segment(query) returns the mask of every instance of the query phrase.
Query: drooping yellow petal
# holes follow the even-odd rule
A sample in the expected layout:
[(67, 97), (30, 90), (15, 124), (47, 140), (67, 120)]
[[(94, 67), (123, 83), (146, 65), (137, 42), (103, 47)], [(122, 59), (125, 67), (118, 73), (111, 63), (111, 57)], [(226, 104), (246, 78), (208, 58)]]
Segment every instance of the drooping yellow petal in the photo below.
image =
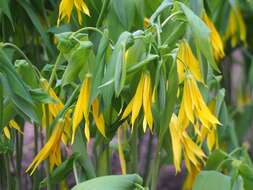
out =
[(206, 13), (203, 16), (203, 20), (206, 24), (210, 30), (211, 34), (210, 33), (212, 47), (213, 49), (214, 55), (216, 59), (217, 60), (221, 59), (225, 56), (224, 51), (223, 43), (221, 38), (213, 23), (209, 18)]
[(190, 71), (196, 80), (203, 83), (203, 80), (200, 65), (198, 61), (193, 54), (191, 49), (188, 43), (184, 40), (183, 39), (179, 45), (179, 48), (177, 56), (177, 68), (179, 79), (179, 83), (183, 82), (183, 81), (185, 77), (185, 73), (188, 69)]
[(55, 164), (58, 165), (60, 160), (59, 155), (60, 157), (59, 149), (60, 147), (61, 137), (63, 130), (64, 121), (63, 119), (59, 119), (53, 131), (53, 132), (48, 141), (43, 147), (26, 170), (26, 172), (30, 172), (31, 176), (41, 162), (49, 157), (50, 163), (50, 167), (53, 167)]
[(151, 107), (152, 103), (152, 91), (150, 75), (147, 73), (145, 73), (144, 76), (144, 80), (143, 97), (143, 103), (144, 115), (144, 119), (147, 123), (150, 129), (151, 131), (152, 129), (153, 123), (153, 119)]
[(64, 104), (62, 102), (56, 94), (54, 90), (50, 87), (48, 81), (45, 79), (41, 79), (40, 82), (41, 80), (41, 85), (44, 90), (48, 92), (51, 97), (57, 102), (55, 103), (49, 103), (48, 106), (49, 112), (51, 113), (53, 117), (56, 117), (59, 112), (64, 108)]
[(182, 153), (181, 136), (179, 126), (180, 128), (178, 119), (175, 114), (173, 114), (171, 119), (169, 127), (170, 131), (171, 139), (172, 143), (173, 159), (174, 164), (176, 171), (177, 172), (181, 171), (181, 165)]
[(83, 81), (76, 105), (74, 111), (73, 115), (72, 134), (72, 139), (71, 143), (73, 144), (76, 131), (84, 115), (86, 125), (85, 126), (85, 131), (86, 137), (89, 137), (89, 111), (88, 104), (89, 106), (90, 88), (91, 78), (90, 76), (86, 76), (88, 77)]
[(9, 123), (9, 126), (12, 128), (16, 129), (19, 133), (24, 134), (21, 130), (20, 126), (13, 120), (12, 119)]
[(227, 41), (230, 37), (231, 41), (231, 46), (234, 47), (238, 44), (239, 40), (241, 40), (245, 46), (246, 44), (246, 38), (247, 34), (246, 31), (246, 27), (245, 23), (243, 19), (243, 17), (239, 9), (235, 7), (232, 7), (230, 11), (227, 27), (227, 30), (225, 36), (225, 41)]
[(3, 130), (4, 134), (6, 137), (6, 138), (10, 139), (11, 137), (10, 136), (10, 132), (8, 128), (9, 127), (4, 127)]
[(182, 189), (185, 190), (192, 190), (193, 185), (196, 177), (198, 175), (199, 171), (197, 168), (193, 167), (191, 168), (191, 172), (189, 172), (184, 182), (183, 187)]
[(142, 75), (138, 85), (135, 95), (133, 99), (132, 113), (131, 122), (132, 126), (134, 126), (135, 121), (138, 115), (142, 105), (143, 93), (144, 81), (144, 77), (142, 73)]
[(94, 119), (97, 127), (101, 134), (105, 137), (106, 137), (105, 132), (105, 123), (104, 118), (102, 113), (100, 113), (100, 107), (98, 98), (96, 98), (93, 102), (92, 104), (93, 114)]
[(74, 5), (76, 8), (76, 9), (78, 17), (79, 24), (82, 24), (82, 17), (81, 13), (83, 13), (89, 16), (90, 16), (90, 13), (88, 8), (86, 4), (83, 0), (62, 0), (59, 7), (59, 14), (57, 24), (58, 26), (62, 20), (66, 17), (67, 18), (67, 22), (70, 22), (71, 17)]
[(134, 99), (133, 97), (127, 106), (124, 112), (123, 111), (122, 119), (124, 119), (131, 113)]

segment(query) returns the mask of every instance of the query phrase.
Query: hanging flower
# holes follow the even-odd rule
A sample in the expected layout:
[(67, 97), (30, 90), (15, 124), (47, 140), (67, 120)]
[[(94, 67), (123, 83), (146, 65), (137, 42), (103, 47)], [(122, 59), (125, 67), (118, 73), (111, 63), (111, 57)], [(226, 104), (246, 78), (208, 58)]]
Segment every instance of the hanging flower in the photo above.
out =
[[(55, 92), (49, 85), (48, 81), (46, 79), (42, 79), (40, 80), (42, 88), (47, 92), (48, 92), (49, 96), (53, 98), (55, 101), (55, 102), (42, 105), (42, 128), (46, 128), (47, 121), (48, 119), (50, 125), (59, 113), (64, 107), (64, 105)], [(65, 123), (64, 132), (62, 138), (63, 141), (66, 146), (68, 139), (70, 139), (71, 128), (70, 115), (70, 114), (72, 110), (68, 110), (65, 114), (64, 119)], [(46, 115), (46, 106), (48, 106), (48, 112)]]
[[(217, 132), (217, 125), (213, 124), (214, 125), (210, 125), (207, 129), (206, 127), (202, 127), (199, 135), (197, 141), (201, 143), (202, 144), (206, 138), (206, 140), (208, 149), (211, 152), (215, 147), (218, 148), (219, 146)], [(208, 107), (213, 114), (215, 112), (216, 102), (215, 100), (214, 100), (210, 102)]]
[(227, 28), (227, 30), (225, 34), (225, 41), (228, 41), (226, 40), (231, 39), (231, 46), (234, 47), (240, 42), (238, 41), (242, 41), (243, 44), (246, 45), (246, 27), (245, 23), (243, 19), (243, 17), (239, 9), (237, 8), (231, 8), (230, 12), (229, 17)]
[(93, 113), (93, 117), (97, 127), (100, 132), (104, 137), (106, 136), (105, 133), (105, 123), (103, 115), (100, 111), (100, 106), (98, 98), (97, 98), (93, 101), (92, 105)]
[(193, 54), (191, 49), (188, 43), (184, 40), (183, 39), (179, 45), (179, 48), (177, 56), (177, 69), (179, 81), (179, 83), (183, 82), (185, 78), (185, 74), (188, 69), (193, 75), (196, 80), (203, 83), (203, 79), (202, 77), (200, 65), (198, 61)]
[(85, 128), (84, 130), (87, 141), (89, 141), (90, 137), (90, 133), (89, 126), (90, 126), (89, 119), (89, 104), (90, 92), (91, 80), (91, 76), (87, 76), (83, 82), (81, 88), (76, 105), (74, 111), (73, 115), (72, 132), (72, 138), (71, 142), (72, 144), (74, 143), (74, 139), (77, 128), (82, 120), (83, 116), (85, 120)]
[(216, 59), (217, 60), (221, 59), (225, 56), (224, 51), (223, 43), (221, 38), (213, 23), (209, 18), (206, 13), (205, 15), (204, 13), (203, 18), (203, 20), (206, 24), (210, 30), (211, 33), (210, 33), (212, 48), (213, 48), (214, 56)]
[(53, 131), (53, 132), (48, 141), (36, 156), (33, 161), (29, 166), (26, 171), (26, 172), (30, 172), (31, 176), (32, 175), (41, 162), (46, 159), (49, 158), (50, 168), (51, 170), (56, 165), (58, 166), (61, 162), (61, 153), (60, 146), (61, 138), (63, 133), (64, 127), (64, 119), (59, 119)]
[(188, 123), (184, 121), (186, 119), (190, 121), (194, 126), (197, 133), (199, 133), (199, 128), (198, 121), (200, 121), (202, 125), (208, 129), (210, 129), (210, 126), (220, 124), (220, 123), (216, 117), (214, 116), (206, 105), (201, 94), (199, 90), (196, 82), (193, 76), (189, 73), (188, 73), (186, 77), (184, 82), (183, 95), (181, 104), (179, 112), (179, 117), (180, 121), (182, 120), (185, 125), (184, 128), (186, 128)]
[(138, 117), (141, 108), (143, 105), (144, 114), (143, 125), (144, 133), (146, 130), (146, 126), (148, 125), (151, 131), (152, 129), (153, 123), (152, 108), (151, 110), (152, 102), (152, 90), (150, 74), (146, 72), (141, 75), (141, 78), (137, 87), (136, 93), (126, 108), (123, 114), (122, 119), (126, 118), (131, 112), (131, 121), (132, 127), (133, 127), (137, 117)]
[(186, 167), (189, 172), (192, 172), (192, 168), (193, 166), (199, 170), (204, 161), (205, 155), (201, 148), (194, 142), (192, 140), (186, 132), (184, 128), (181, 127), (180, 121), (175, 114), (173, 114), (171, 120), (169, 127), (170, 132), (172, 141), (173, 160), (176, 171), (178, 173), (181, 169), (182, 152), (183, 152), (185, 160)]
[(3, 128), (3, 131), (6, 138), (10, 139), (11, 137), (9, 128), (10, 129), (11, 128), (16, 129), (19, 133), (23, 134), (23, 132), (21, 130), (20, 126), (13, 120), (11, 120), (8, 125), (8, 126)]
[(78, 18), (79, 24), (82, 24), (82, 14), (80, 13), (83, 13), (89, 16), (90, 16), (89, 10), (86, 4), (83, 0), (62, 0), (59, 7), (59, 14), (57, 24), (58, 26), (62, 20), (64, 20), (65, 16), (67, 18), (67, 22), (70, 22), (71, 17), (73, 9), (74, 5), (77, 11)]

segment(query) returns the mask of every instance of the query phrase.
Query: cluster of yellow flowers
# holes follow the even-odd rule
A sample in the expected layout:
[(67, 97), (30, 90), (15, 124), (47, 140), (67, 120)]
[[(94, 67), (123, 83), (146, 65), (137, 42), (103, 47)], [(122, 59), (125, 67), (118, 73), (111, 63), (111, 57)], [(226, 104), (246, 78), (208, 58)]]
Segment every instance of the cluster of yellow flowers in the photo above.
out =
[(150, 75), (148, 72), (146, 72), (141, 75), (141, 78), (137, 88), (136, 92), (134, 96), (126, 108), (123, 114), (122, 119), (126, 118), (131, 112), (131, 123), (133, 128), (135, 121), (138, 116), (142, 105), (143, 105), (144, 115), (143, 123), (143, 127), (144, 133), (146, 130), (146, 126), (148, 125), (150, 129), (151, 130), (152, 130), (153, 122), (152, 109), (151, 111), (152, 101), (152, 87)]
[[(203, 98), (198, 86), (198, 83), (205, 85), (201, 70), (200, 64), (194, 55), (189, 45), (186, 40), (182, 40), (179, 45), (177, 57), (177, 71), (179, 80), (179, 84), (183, 86), (182, 95), (182, 99), (178, 115), (173, 114), (169, 126), (172, 142), (174, 164), (177, 172), (181, 170), (182, 155), (184, 155), (185, 164), (191, 179), (194, 178), (203, 165), (206, 156), (201, 147), (205, 140), (210, 151), (218, 144), (216, 132), (217, 125), (221, 125), (214, 114), (215, 106), (215, 101), (208, 107)], [(84, 133), (88, 142), (90, 138), (89, 108), (92, 77), (88, 74), (83, 81), (74, 111), (72, 123), (70, 117), (70, 112), (67, 112), (63, 118), (59, 119), (50, 137), (47, 142), (35, 158), (27, 170), (32, 174), (41, 162), (49, 157), (50, 165), (51, 168), (61, 163), (61, 154), (60, 145), (61, 139), (66, 145), (72, 133), (71, 143), (73, 144), (77, 128), (84, 117), (85, 123)], [(145, 71), (141, 75), (135, 94), (126, 108), (123, 113), (122, 120), (131, 115), (131, 124), (133, 129), (133, 127), (142, 107), (144, 115), (143, 124), (143, 130), (146, 131), (147, 125), (152, 131), (153, 123), (152, 106), (153, 92), (151, 79), (149, 71)], [(240, 31), (240, 40), (245, 42), (246, 36), (246, 29), (240, 11), (232, 8), (229, 19), (229, 26), (225, 38), (232, 38), (232, 46), (238, 43), (237, 32)], [(62, 0), (60, 4), (58, 24), (65, 18), (70, 21), (73, 8), (75, 6), (77, 11), (79, 23), (82, 24), (82, 19), (81, 12), (90, 15), (89, 11), (83, 0)], [(44, 112), (47, 107), (49, 115), (43, 114), (42, 126), (46, 126), (46, 121), (52, 122), (53, 120), (64, 107), (64, 105), (49, 85), (46, 80), (42, 80), (41, 83), (43, 88), (48, 91), (50, 96), (57, 100), (56, 104), (51, 103), (43, 106)], [(210, 42), (213, 48), (213, 53), (216, 60), (222, 59), (225, 54), (222, 40), (214, 25), (205, 13), (204, 13), (202, 18), (210, 30)], [(100, 106), (98, 96), (91, 104), (93, 117), (96, 125), (101, 134), (105, 137), (105, 123), (103, 115), (100, 111)], [(189, 127), (192, 127), (197, 138), (196, 142), (193, 141), (188, 133)], [(9, 139), (8, 127), (3, 130)], [(19, 130), (11, 121), (10, 126)], [(147, 19), (145, 19), (145, 26), (149, 25)], [(120, 150), (121, 154), (122, 157), (122, 150)]]

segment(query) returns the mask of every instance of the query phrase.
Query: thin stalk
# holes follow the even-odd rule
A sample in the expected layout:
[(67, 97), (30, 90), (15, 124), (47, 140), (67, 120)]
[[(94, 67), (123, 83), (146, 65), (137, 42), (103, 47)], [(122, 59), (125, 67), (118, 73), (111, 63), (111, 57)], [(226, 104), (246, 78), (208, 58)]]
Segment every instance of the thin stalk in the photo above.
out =
[(61, 53), (60, 53), (57, 58), (52, 71), (49, 81), (49, 87), (51, 87), (56, 75), (57, 68), (61, 61), (62, 55)]
[(133, 129), (131, 141), (131, 148), (132, 152), (131, 150), (132, 154), (131, 152), (132, 157), (131, 162), (131, 172), (135, 173), (138, 172), (138, 128), (137, 126), (133, 126)]
[[(51, 182), (50, 167), (49, 157), (46, 162), (46, 170), (47, 180), (48, 178), (47, 183), (47, 190), (52, 190)], [(47, 105), (45, 106), (46, 120), (46, 142), (48, 141), (50, 137), (49, 122), (49, 110)]]
[(5, 178), (6, 182), (6, 190), (11, 190), (11, 180), (10, 182), (11, 177), (9, 165), (9, 160), (8, 153), (6, 153), (2, 156), (4, 157), (4, 161), (5, 165), (4, 163), (5, 167), (6, 175), (6, 180)]
[(21, 164), (22, 162), (21, 157), (21, 153), (19, 153), (23, 150), (20, 150), (20, 142), (19, 133), (16, 133), (16, 165), (17, 169), (16, 167), (17, 179), (17, 188), (18, 190), (22, 190), (21, 177)]
[[(38, 139), (39, 141), (38, 136), (38, 128), (34, 123), (34, 156), (36, 156), (38, 152)], [(33, 190), (37, 189), (38, 188), (37, 185), (37, 180), (38, 182), (37, 178), (37, 174), (36, 172), (33, 176)]]
[(0, 76), (0, 134), (2, 134), (3, 124), (3, 111), (4, 107), (3, 103), (4, 101), (3, 86), (2, 77), (1, 79), (2, 75), (1, 73)]
[(159, 137), (158, 140), (159, 138), (158, 144), (156, 150), (155, 159), (153, 163), (152, 169), (151, 184), (151, 190), (156, 190), (156, 188), (159, 176), (160, 161), (162, 145), (164, 136), (164, 133), (160, 133)]
[(110, 0), (104, 0), (103, 2), (102, 9), (100, 13), (99, 17), (96, 24), (96, 27), (99, 28), (102, 24), (105, 17), (106, 11), (110, 2)]
[(150, 172), (150, 165), (152, 157), (152, 151), (153, 139), (153, 135), (150, 133), (149, 135), (148, 148), (146, 155), (146, 160), (144, 170), (144, 175), (143, 180), (145, 185), (148, 185), (147, 181), (149, 172)]

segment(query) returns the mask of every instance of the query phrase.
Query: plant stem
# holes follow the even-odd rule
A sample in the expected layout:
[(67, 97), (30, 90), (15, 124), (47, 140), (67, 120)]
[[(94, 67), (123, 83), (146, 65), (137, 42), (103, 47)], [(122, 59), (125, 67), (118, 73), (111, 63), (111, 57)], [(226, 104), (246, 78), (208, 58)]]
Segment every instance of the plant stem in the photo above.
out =
[(144, 169), (144, 173), (143, 176), (144, 174), (143, 181), (145, 182), (142, 182), (146, 185), (148, 185), (147, 181), (148, 182), (147, 178), (148, 180), (148, 175), (150, 171), (150, 164), (152, 157), (152, 151), (153, 139), (153, 135), (150, 133), (149, 135), (148, 148), (146, 155), (146, 160)]
[(2, 130), (4, 126), (3, 125), (3, 111), (4, 107), (3, 103), (4, 99), (3, 89), (2, 74), (0, 74), (0, 134), (2, 134)]
[[(51, 183), (50, 167), (49, 157), (46, 162), (46, 170), (47, 180), (48, 178), (47, 183), (47, 190), (52, 190)], [(46, 120), (46, 143), (50, 137), (49, 122), (49, 110), (47, 105), (45, 106)]]
[(105, 17), (106, 11), (110, 2), (110, 0), (104, 0), (103, 2), (102, 9), (100, 13), (99, 17), (96, 24), (96, 27), (99, 28), (102, 24)]
[(4, 166), (5, 164), (6, 178), (6, 190), (11, 190), (11, 182), (10, 181), (11, 177), (10, 173), (9, 162), (8, 153), (6, 153), (3, 155), (4, 159), (4, 164), (5, 162)]
[(131, 162), (131, 172), (134, 173), (138, 172), (138, 139), (137, 141), (138, 135), (138, 128), (137, 126), (133, 126), (133, 129), (131, 141), (131, 148), (132, 152), (131, 150), (132, 154), (131, 152), (132, 157)]
[(54, 81), (57, 69), (57, 67), (60, 63), (61, 62), (62, 54), (60, 53), (57, 58), (52, 71), (49, 81), (49, 87), (51, 87), (53, 82)]

